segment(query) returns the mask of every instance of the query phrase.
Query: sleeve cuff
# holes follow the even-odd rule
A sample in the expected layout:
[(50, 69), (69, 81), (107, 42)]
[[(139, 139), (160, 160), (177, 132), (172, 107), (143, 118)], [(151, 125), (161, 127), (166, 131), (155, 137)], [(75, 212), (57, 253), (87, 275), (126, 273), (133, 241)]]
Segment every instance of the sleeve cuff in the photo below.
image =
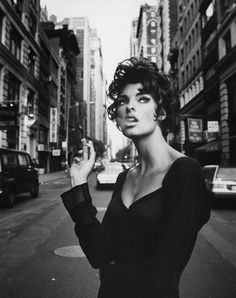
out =
[(63, 203), (68, 212), (70, 212), (77, 207), (77, 206), (86, 201), (91, 203), (92, 201), (90, 194), (89, 195), (88, 183), (85, 183), (74, 187), (68, 191), (63, 193), (61, 196)]

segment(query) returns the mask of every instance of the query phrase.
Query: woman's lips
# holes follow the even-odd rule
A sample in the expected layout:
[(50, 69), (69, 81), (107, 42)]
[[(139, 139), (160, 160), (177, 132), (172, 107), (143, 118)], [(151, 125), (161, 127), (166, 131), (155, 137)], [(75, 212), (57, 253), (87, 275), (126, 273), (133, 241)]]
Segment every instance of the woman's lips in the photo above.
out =
[(128, 123), (133, 123), (138, 122), (137, 118), (133, 116), (128, 116), (127, 115), (126, 120)]
[(126, 127), (131, 127), (135, 126), (138, 122), (138, 120), (134, 117), (126, 117), (126, 123), (125, 121)]

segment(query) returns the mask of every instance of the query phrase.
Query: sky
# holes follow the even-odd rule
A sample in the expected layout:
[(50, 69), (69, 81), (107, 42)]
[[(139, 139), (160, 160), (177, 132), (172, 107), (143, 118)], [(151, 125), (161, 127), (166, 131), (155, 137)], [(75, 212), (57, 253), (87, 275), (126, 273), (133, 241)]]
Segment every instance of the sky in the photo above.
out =
[(158, 0), (80, 0), (41, 0), (40, 2), (42, 7), (47, 6), (48, 14), (49, 16), (53, 14), (57, 16), (58, 21), (60, 21), (66, 17), (88, 17), (91, 28), (96, 28), (101, 39), (104, 65), (104, 72), (109, 84), (112, 79), (117, 64), (130, 56), (130, 51), (129, 47), (131, 28), (131, 23), (133, 19), (139, 16), (140, 6), (146, 3), (150, 5), (156, 5)]
[[(133, 19), (139, 17), (140, 6), (146, 3), (150, 5), (157, 5), (158, 0), (40, 0), (41, 7), (47, 7), (48, 15), (56, 15), (58, 21), (62, 21), (66, 17), (87, 17), (91, 28), (96, 28), (101, 41), (102, 47), (104, 73), (107, 80), (108, 84), (111, 82), (117, 64), (123, 60), (130, 57), (130, 44), (131, 24)], [(121, 134), (115, 126), (110, 125), (109, 130), (108, 130), (113, 137), (113, 144), (112, 151), (114, 157), (114, 152), (123, 147), (124, 141)]]

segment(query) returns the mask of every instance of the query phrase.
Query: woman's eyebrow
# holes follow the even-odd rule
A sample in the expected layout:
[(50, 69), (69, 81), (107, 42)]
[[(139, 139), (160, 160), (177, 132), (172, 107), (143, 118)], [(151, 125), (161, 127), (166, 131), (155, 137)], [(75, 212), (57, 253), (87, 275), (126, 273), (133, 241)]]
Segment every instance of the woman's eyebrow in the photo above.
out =
[(118, 96), (117, 99), (124, 98), (128, 98), (128, 96), (124, 94), (125, 95), (122, 94)]
[(151, 95), (146, 92), (142, 90), (140, 90), (137, 94), (136, 92), (136, 96), (145, 95), (149, 96)]

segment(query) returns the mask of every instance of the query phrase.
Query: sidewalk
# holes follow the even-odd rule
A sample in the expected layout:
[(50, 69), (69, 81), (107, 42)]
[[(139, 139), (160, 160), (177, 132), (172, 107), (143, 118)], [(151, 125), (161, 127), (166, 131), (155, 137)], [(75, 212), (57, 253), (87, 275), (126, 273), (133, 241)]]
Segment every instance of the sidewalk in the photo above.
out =
[(68, 174), (63, 170), (64, 171), (50, 172), (52, 173), (39, 174), (39, 183), (42, 184), (55, 180), (62, 179), (60, 178), (68, 177)]

